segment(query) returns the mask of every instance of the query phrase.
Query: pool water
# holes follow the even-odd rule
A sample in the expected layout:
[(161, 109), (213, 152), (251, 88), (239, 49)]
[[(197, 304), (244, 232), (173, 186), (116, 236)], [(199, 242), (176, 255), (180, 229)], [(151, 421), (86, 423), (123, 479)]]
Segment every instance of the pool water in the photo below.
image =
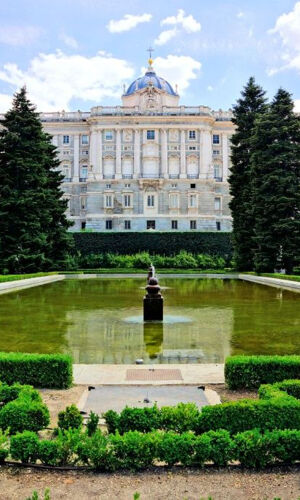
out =
[(75, 363), (134, 363), (137, 358), (143, 358), (145, 363), (221, 363), (228, 354), (300, 354), (300, 294), (275, 288), (237, 280), (194, 278), (161, 278), (159, 285), (163, 286), (165, 322), (146, 323), (142, 322), (142, 302), (144, 291), (145, 279), (131, 278), (117, 278), (68, 280), (0, 295), (0, 350), (45, 353), (64, 352), (71, 353)]

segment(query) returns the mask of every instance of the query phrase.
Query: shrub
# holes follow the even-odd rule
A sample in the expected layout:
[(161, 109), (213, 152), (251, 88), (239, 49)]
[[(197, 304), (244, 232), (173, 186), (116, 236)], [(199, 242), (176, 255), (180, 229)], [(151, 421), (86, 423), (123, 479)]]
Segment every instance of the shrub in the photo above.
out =
[(10, 453), (13, 459), (19, 460), (23, 463), (35, 463), (38, 457), (39, 441), (38, 437), (35, 432), (27, 431), (22, 432), (24, 433), (19, 433), (11, 437), (10, 444)]
[(119, 429), (119, 425), (120, 417), (118, 413), (116, 411), (112, 410), (108, 410), (107, 412), (103, 414), (103, 418), (105, 419), (108, 431), (108, 433), (112, 433), (113, 434)]
[(165, 463), (170, 466), (174, 465), (180, 462), (184, 465), (191, 465), (193, 462), (193, 454), (195, 438), (194, 434), (188, 433), (178, 434), (172, 431), (168, 432), (162, 433), (158, 439), (157, 450), (157, 456), (159, 460)]
[(91, 411), (89, 415), (89, 417), (86, 424), (88, 437), (89, 436), (92, 436), (96, 431), (98, 427), (99, 419), (99, 415)]
[(64, 430), (58, 429), (58, 435), (55, 441), (56, 441), (58, 452), (59, 461), (59, 465), (63, 466), (68, 465), (73, 465), (77, 463), (79, 459), (78, 454), (78, 448), (84, 437), (80, 430), (81, 429), (68, 428), (70, 429)]
[(162, 407), (160, 411), (160, 428), (166, 430), (172, 430), (176, 432), (180, 433), (194, 429), (199, 415), (199, 411), (195, 403), (180, 403), (173, 407), (170, 406), (166, 407)]
[(132, 430), (136, 430), (142, 432), (150, 432), (153, 430), (160, 428), (160, 412), (156, 405), (149, 408), (135, 408), (125, 407), (120, 414), (118, 425), (118, 431), (122, 434)]
[(63, 411), (59, 412), (58, 417), (58, 428), (62, 430), (73, 429), (78, 429), (82, 427), (83, 419), (83, 418), (78, 409), (73, 403), (72, 405), (68, 407)]
[(270, 449), (270, 441), (267, 434), (262, 435), (258, 429), (254, 429), (235, 435), (235, 457), (239, 460), (241, 465), (245, 467), (255, 468), (259, 469), (271, 464), (274, 460), (274, 457)]
[(9, 429), (10, 433), (13, 434), (26, 430), (33, 431), (37, 431), (46, 427), (50, 421), (48, 408), (45, 404), (27, 399), (18, 398), (18, 399), (8, 402), (0, 411), (0, 428), (5, 429)]
[(156, 454), (156, 447), (157, 437), (156, 433), (152, 433), (144, 434), (137, 431), (131, 431), (122, 435), (116, 434), (110, 436), (109, 440), (113, 447), (118, 467), (131, 470), (141, 470), (151, 466)]
[(111, 251), (111, 249), (118, 249), (118, 253), (122, 255), (130, 255), (140, 252), (148, 252), (153, 255), (157, 254), (171, 256), (178, 253), (182, 250), (194, 254), (198, 253), (221, 256), (228, 262), (232, 259), (232, 252), (231, 233), (227, 232), (176, 232), (116, 232), (72, 233), (75, 244), (74, 253), (79, 251), (82, 256), (90, 254), (103, 254)]
[(8, 455), (9, 451), (9, 446), (8, 431), (7, 429), (4, 433), (0, 428), (0, 464), (3, 464), (5, 460)]
[(300, 379), (300, 356), (241, 356), (228, 357), (225, 362), (225, 381), (230, 389), (253, 388), (257, 388), (262, 384), (271, 384), (275, 382), (279, 382), (285, 379)]
[(60, 460), (60, 448), (58, 442), (55, 440), (42, 440), (39, 442), (37, 455), (42, 464), (50, 465), (55, 466), (59, 464)]
[(268, 442), (269, 450), (272, 450), (273, 455), (279, 460), (287, 464), (292, 464), (295, 462), (300, 460), (300, 430), (278, 430), (265, 434), (268, 438)]
[(202, 467), (206, 461), (208, 461), (212, 455), (211, 441), (210, 437), (206, 434), (203, 434), (199, 436), (195, 436), (194, 445), (194, 451), (193, 464)]
[(64, 389), (70, 387), (72, 380), (72, 360), (70, 356), (62, 354), (36, 354), (14, 353), (2, 353), (0, 355), (0, 380), (10, 385), (17, 382), (24, 384), (29, 384), (38, 387)]
[(116, 457), (114, 448), (111, 443), (111, 436), (104, 436), (99, 428), (86, 442), (81, 442), (78, 447), (79, 458), (83, 461), (90, 464), (92, 468), (98, 471), (114, 471), (120, 468), (120, 462)]
[(210, 451), (209, 458), (215, 465), (220, 466), (226, 466), (229, 461), (232, 460), (234, 452), (234, 444), (232, 440), (228, 431), (222, 429), (217, 431), (210, 431), (205, 434), (210, 440)]

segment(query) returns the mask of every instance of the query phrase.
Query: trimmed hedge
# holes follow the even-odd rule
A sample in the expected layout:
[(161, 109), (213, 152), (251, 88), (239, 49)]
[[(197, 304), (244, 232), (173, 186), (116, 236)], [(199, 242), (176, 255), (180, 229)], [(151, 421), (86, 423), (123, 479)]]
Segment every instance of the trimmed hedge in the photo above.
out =
[(226, 383), (230, 389), (258, 388), (262, 384), (270, 384), (287, 379), (300, 379), (300, 356), (293, 355), (281, 356), (246, 356), (240, 355), (236, 356), (228, 357), (225, 362), (225, 379)]
[(97, 232), (93, 233), (87, 232), (72, 233), (75, 243), (74, 252), (78, 251), (83, 255), (94, 253), (99, 254), (114, 252), (122, 255), (127, 254), (133, 254), (138, 252), (147, 251), (154, 254), (169, 255), (173, 255), (179, 253), (182, 249), (195, 254), (201, 253), (220, 256), (229, 261), (232, 257), (232, 252), (231, 233), (227, 232), (176, 232)]
[(199, 436), (190, 432), (179, 434), (172, 432), (155, 432), (144, 434), (137, 431), (130, 431), (122, 435), (116, 434), (104, 435), (99, 429), (90, 437), (86, 434), (72, 429), (62, 432), (57, 439), (51, 441), (39, 440), (35, 434), (27, 431), (11, 438), (10, 453), (13, 458), (26, 463), (39, 461), (48, 465), (63, 465), (79, 464), (86, 465), (97, 471), (104, 471), (113, 472), (117, 470), (145, 470), (157, 461), (171, 466), (176, 464), (201, 467), (207, 462), (211, 462), (217, 466), (221, 467), (238, 460), (242, 466), (257, 469), (277, 463), (292, 464), (300, 460), (300, 430), (285, 430), (261, 433), (256, 429), (240, 433), (233, 437), (225, 430), (211, 431)]
[(18, 384), (11, 386), (4, 384), (0, 384), (0, 401), (5, 405), (0, 408), (0, 429), (5, 430), (9, 430), (10, 434), (14, 434), (18, 432), (29, 431), (35, 431), (35, 432), (44, 428), (49, 424), (49, 412), (47, 407), (42, 401), (40, 394), (32, 386), (22, 386)]
[(16, 382), (32, 385), (36, 387), (49, 388), (65, 389), (71, 386), (72, 382), (72, 359), (69, 355), (61, 354), (37, 354), (15, 353), (10, 353), (0, 352), (0, 380), (8, 384), (12, 384)]
[(110, 433), (118, 432), (122, 434), (129, 431), (150, 432), (157, 429), (182, 433), (188, 431), (194, 431), (197, 435), (213, 430), (224, 429), (234, 434), (255, 428), (262, 430), (285, 429), (300, 429), (300, 402), (298, 398), (300, 394), (300, 380), (289, 380), (270, 386), (262, 386), (259, 391), (260, 400), (244, 400), (203, 407), (201, 411), (193, 403), (185, 404), (181, 403), (173, 407), (164, 407), (160, 409), (156, 406), (148, 408), (124, 408), (120, 414), (111, 410), (103, 414)]

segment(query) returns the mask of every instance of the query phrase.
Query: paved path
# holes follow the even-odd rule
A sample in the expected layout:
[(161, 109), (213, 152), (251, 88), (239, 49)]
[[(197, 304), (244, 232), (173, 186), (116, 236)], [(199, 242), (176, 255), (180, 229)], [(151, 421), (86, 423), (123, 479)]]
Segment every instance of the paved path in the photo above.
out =
[(53, 282), (60, 281), (65, 279), (65, 275), (51, 275), (45, 276), (40, 277), (30, 278), (19, 280), (11, 281), (0, 283), (0, 294), (32, 287), (48, 284)]
[(252, 282), (269, 286), (274, 286), (272, 287), (280, 288), (296, 292), (300, 292), (300, 282), (290, 280), (260, 276), (250, 275), (244, 274), (240, 274), (239, 273), (238, 278), (239, 279)]
[[(86, 385), (123, 385), (127, 386), (132, 385), (194, 385), (224, 383), (224, 364), (191, 364), (187, 365), (183, 364), (129, 365), (89, 364), (75, 364), (73, 367), (74, 383)], [(145, 372), (145, 371), (149, 372), (147, 377)]]

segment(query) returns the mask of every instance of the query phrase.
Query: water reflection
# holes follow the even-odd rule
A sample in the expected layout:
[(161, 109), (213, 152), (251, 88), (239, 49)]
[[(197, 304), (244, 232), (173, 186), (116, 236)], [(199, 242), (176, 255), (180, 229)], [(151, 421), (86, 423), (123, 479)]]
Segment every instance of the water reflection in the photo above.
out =
[[(164, 291), (165, 303), (165, 323), (142, 323), (143, 279), (117, 279), (69, 280), (0, 296), (0, 350), (7, 351), (44, 352), (71, 352), (76, 363), (131, 363), (142, 357), (146, 363), (169, 363), (222, 362), (227, 355), (239, 353), (255, 353), (300, 354), (299, 333), (300, 329), (299, 294), (264, 286), (232, 280), (208, 279), (170, 279), (161, 278), (159, 283), (168, 288)], [(189, 319), (186, 323), (179, 322), (180, 318)], [(128, 318), (139, 318), (139, 321), (128, 321)]]

